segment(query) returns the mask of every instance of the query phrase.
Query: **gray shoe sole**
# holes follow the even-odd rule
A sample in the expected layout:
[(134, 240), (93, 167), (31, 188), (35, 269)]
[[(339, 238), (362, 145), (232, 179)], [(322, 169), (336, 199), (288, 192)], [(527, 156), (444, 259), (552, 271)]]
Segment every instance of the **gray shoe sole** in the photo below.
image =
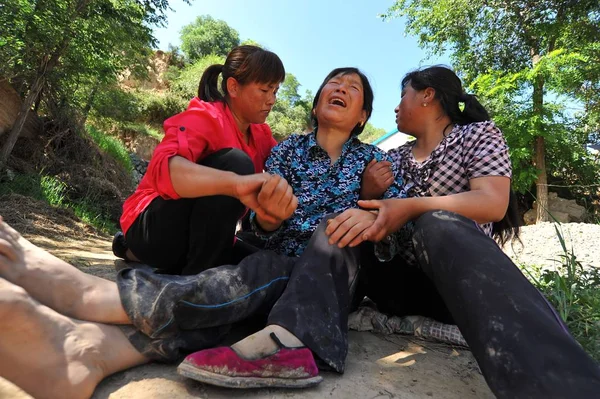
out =
[(203, 370), (193, 366), (186, 362), (182, 362), (177, 369), (178, 374), (195, 380), (204, 383), (221, 387), (242, 389), (251, 388), (306, 388), (314, 386), (322, 382), (323, 378), (318, 376), (302, 379), (272, 378), (252, 377), (234, 377), (222, 375)]

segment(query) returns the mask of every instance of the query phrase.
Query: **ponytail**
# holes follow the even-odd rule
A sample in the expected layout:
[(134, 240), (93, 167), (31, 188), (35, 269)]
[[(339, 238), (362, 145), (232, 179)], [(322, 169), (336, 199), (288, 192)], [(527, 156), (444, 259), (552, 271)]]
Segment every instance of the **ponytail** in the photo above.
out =
[(490, 120), (490, 117), (488, 112), (478, 100), (475, 95), (469, 94), (463, 92), (458, 99), (458, 107), (460, 112), (460, 103), (464, 103), (464, 107), (460, 113), (460, 115), (456, 115), (457, 120), (456, 121), (451, 117), (454, 123), (461, 124), (467, 124), (476, 122), (480, 122)]
[(509, 241), (520, 240), (519, 236), (520, 232), (520, 223), (521, 221), (517, 198), (513, 190), (511, 188), (509, 195), (509, 203), (507, 211), (502, 220), (493, 224), (492, 233), (493, 238), (502, 246)]
[[(460, 78), (449, 68), (442, 66), (432, 66), (410, 72), (402, 79), (402, 88), (409, 84), (413, 89), (420, 91), (432, 87), (435, 91), (435, 98), (439, 100), (441, 106), (453, 124), (462, 125), (490, 120), (489, 114), (475, 96), (464, 92)], [(511, 190), (509, 194), (509, 204), (505, 215), (502, 220), (493, 224), (493, 236), (499, 244), (503, 245), (510, 240), (519, 239), (520, 216), (516, 194)]]
[(224, 65), (219, 64), (215, 64), (208, 67), (204, 72), (201, 78), (198, 89), (198, 98), (204, 101), (208, 102), (223, 101), (224, 98), (222, 93), (218, 90), (218, 76), (223, 72)]
[[(227, 80), (231, 77), (235, 79), (239, 84), (244, 85), (252, 82), (263, 83), (280, 83), (284, 81), (285, 77), (285, 69), (280, 59), (276, 54), (256, 46), (248, 45), (242, 45), (234, 48), (230, 51), (223, 65), (217, 64), (212, 65), (205, 70), (201, 78), (198, 89), (198, 99), (208, 102), (224, 101), (228, 95), (227, 88)], [(222, 75), (221, 88), (218, 87), (219, 75)]]

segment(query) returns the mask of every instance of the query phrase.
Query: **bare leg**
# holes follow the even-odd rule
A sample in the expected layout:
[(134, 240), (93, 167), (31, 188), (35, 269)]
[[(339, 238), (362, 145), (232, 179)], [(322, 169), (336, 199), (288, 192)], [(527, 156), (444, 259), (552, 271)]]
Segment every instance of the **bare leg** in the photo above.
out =
[(146, 358), (136, 351), (118, 327), (70, 319), (37, 302), (20, 287), (0, 278), (0, 368), (0, 375), (9, 380), (38, 399), (71, 398), (88, 398), (102, 379), (115, 372), (148, 362)]
[(40, 302), (64, 315), (83, 320), (115, 324), (131, 324), (121, 304), (118, 288), (115, 283), (83, 272), (34, 245), (25, 239), (0, 218), (0, 277), (24, 288), (27, 293)]

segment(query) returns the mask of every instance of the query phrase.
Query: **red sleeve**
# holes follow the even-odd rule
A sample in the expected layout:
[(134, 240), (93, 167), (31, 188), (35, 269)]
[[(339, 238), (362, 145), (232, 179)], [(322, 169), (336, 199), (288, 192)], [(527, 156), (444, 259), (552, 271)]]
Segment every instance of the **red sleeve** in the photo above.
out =
[(178, 199), (181, 197), (174, 191), (169, 171), (169, 159), (177, 154), (195, 163), (204, 157), (213, 146), (211, 138), (219, 135), (220, 126), (216, 120), (206, 115), (198, 115), (198, 113), (192, 113), (187, 117), (178, 119), (176, 124), (171, 124), (167, 127), (168, 120), (165, 124), (165, 136), (154, 152), (147, 170), (148, 181), (152, 188), (164, 199)]

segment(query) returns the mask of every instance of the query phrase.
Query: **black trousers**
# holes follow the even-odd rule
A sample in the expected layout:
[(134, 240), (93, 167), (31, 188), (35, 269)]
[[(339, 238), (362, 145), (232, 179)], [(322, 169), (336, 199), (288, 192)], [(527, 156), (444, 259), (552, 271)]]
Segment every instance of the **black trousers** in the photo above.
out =
[(383, 311), (400, 316), (412, 314), (422, 314), (446, 322), (456, 322), (469, 345), (491, 389), (498, 398), (600, 398), (600, 369), (572, 337), (556, 312), (542, 295), (527, 279), (491, 238), (487, 237), (472, 220), (450, 212), (438, 211), (424, 214), (416, 222), (412, 241), (421, 268), (410, 268), (397, 258), (391, 262), (363, 264), (366, 282), (361, 291), (374, 300)]
[[(137, 258), (144, 263), (158, 269), (163, 273), (171, 274), (194, 275), (212, 267), (224, 264), (236, 263), (247, 254), (239, 245), (234, 248), (235, 230), (237, 222), (242, 216), (246, 208), (238, 199), (227, 196), (209, 196), (205, 197), (168, 200), (158, 197), (139, 215), (127, 232), (125, 237), (129, 248)], [(201, 160), (199, 164), (217, 169), (233, 172), (240, 175), (247, 175), (255, 173), (253, 162), (247, 154), (240, 150), (230, 148), (221, 150)]]
[(299, 338), (322, 360), (322, 365), (343, 373), (348, 344), (348, 332), (347, 321), (352, 293), (355, 289), (359, 270), (359, 249), (339, 248), (328, 244), (325, 219), (317, 228), (303, 254), (297, 259), (262, 250), (246, 257), (239, 264), (215, 267), (193, 276), (177, 276), (153, 273), (149, 268), (122, 270), (116, 279), (124, 308), (136, 329), (125, 331), (134, 347), (149, 358), (164, 361), (175, 361), (187, 353), (216, 345), (242, 324), (257, 318), (268, 319), (268, 324), (277, 324), (291, 331)]
[[(347, 318), (359, 268), (360, 257), (358, 249), (340, 249), (327, 243), (325, 220), (314, 233), (305, 252), (298, 258), (290, 258), (262, 250), (249, 256), (236, 265), (216, 267), (194, 276), (167, 276), (140, 270), (123, 270), (117, 280), (124, 307), (136, 327), (143, 332), (131, 337), (131, 344), (150, 357), (174, 360), (183, 352), (202, 349), (213, 345), (236, 324), (259, 314), (268, 315), (268, 323), (279, 325), (291, 331), (307, 345), (326, 366), (343, 373), (347, 351)], [(439, 315), (455, 321), (468, 343), (492, 391), (500, 398), (600, 398), (600, 369), (571, 336), (554, 310), (491, 238), (482, 233), (473, 221), (449, 212), (437, 211), (425, 214), (416, 221), (413, 240), (422, 271), (421, 284), (429, 281), (438, 296), (425, 309), (435, 310), (436, 303), (444, 306)], [(369, 272), (382, 275), (374, 282), (388, 280), (391, 285), (367, 285), (367, 292), (382, 303), (401, 312), (417, 309), (399, 303), (405, 301), (417, 302), (434, 292), (424, 290), (421, 296), (401, 296), (402, 287), (412, 283), (407, 278), (418, 276), (417, 272), (403, 276), (396, 271), (404, 265), (362, 264)], [(375, 291), (385, 291), (387, 295), (375, 296)]]

